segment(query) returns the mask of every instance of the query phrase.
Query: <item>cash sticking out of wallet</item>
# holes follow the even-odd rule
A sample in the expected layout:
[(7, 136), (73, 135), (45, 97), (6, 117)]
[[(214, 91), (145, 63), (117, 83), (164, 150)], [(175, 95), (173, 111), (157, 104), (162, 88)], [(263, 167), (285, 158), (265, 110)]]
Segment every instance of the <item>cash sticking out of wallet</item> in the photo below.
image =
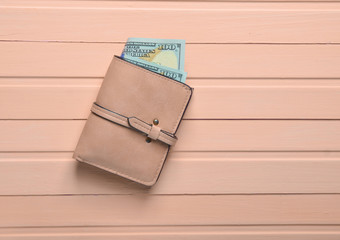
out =
[(136, 65), (178, 81), (184, 83), (186, 79), (187, 74), (184, 70), (185, 40), (171, 39), (164, 39), (142, 38), (128, 38), (122, 53), (121, 57), (125, 60)]

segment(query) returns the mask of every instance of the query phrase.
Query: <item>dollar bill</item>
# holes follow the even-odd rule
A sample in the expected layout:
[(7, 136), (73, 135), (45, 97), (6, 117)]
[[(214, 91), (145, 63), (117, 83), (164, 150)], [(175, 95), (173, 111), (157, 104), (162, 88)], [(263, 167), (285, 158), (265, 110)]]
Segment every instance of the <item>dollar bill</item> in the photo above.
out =
[(142, 60), (161, 65), (167, 67), (176, 69), (184, 72), (185, 40), (177, 39), (163, 39), (141, 38), (128, 38), (121, 56), (122, 58), (128, 57), (137, 61)]
[(138, 61), (133, 58), (131, 58), (126, 56), (122, 58), (131, 63), (146, 69), (165, 76), (183, 83), (185, 82), (187, 74), (186, 72), (171, 68), (165, 67), (166, 66), (161, 66), (157, 64), (150, 62), (142, 60), (138, 60)]

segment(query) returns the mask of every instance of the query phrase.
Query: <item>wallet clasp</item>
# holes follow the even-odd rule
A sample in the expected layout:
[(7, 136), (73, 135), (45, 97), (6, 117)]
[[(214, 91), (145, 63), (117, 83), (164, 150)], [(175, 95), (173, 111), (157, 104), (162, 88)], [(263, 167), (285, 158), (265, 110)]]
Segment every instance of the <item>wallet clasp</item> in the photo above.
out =
[(176, 136), (163, 130), (159, 127), (154, 124), (149, 124), (143, 121), (136, 117), (127, 117), (106, 108), (101, 106), (95, 102), (94, 102), (91, 108), (91, 112), (105, 119), (123, 126), (137, 130), (145, 134), (150, 138), (154, 140), (158, 140), (162, 142), (171, 146), (175, 145), (178, 140)]

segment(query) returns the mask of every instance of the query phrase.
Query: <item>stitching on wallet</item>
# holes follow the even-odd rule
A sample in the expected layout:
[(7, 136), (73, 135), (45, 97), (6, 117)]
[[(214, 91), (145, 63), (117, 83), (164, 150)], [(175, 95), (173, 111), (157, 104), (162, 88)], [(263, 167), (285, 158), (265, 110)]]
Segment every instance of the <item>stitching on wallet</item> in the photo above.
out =
[(123, 120), (127, 120), (127, 117), (123, 116), (120, 114), (109, 110), (95, 102), (94, 101), (93, 106), (94, 108), (99, 109), (99, 110), (107, 113), (108, 114), (116, 117)]
[(163, 136), (164, 135), (161, 135), (157, 138), (160, 139), (162, 141), (167, 143), (168, 144), (172, 142), (172, 140)]
[[(121, 122), (122, 123), (126, 123), (127, 118), (120, 116), (120, 117), (117, 116), (110, 113), (110, 112), (100, 109), (99, 107), (94, 105), (94, 110), (97, 111), (101, 112), (102, 115), (115, 118), (116, 120)], [(162, 132), (160, 132), (160, 137), (159, 135), (158, 139), (164, 142), (164, 140), (172, 142), (172, 138), (169, 136), (168, 136)], [(134, 123), (149, 131), (149, 129), (140, 124), (138, 121), (134, 121)], [(124, 118), (124, 120), (122, 119)]]
[(99, 109), (95, 109), (98, 110), (100, 112), (102, 112), (100, 113), (106, 116), (108, 116), (108, 118), (111, 117), (115, 119), (117, 121), (122, 122), (120, 123), (125, 123), (127, 122), (114, 116), (110, 114), (104, 112)]
[(103, 109), (96, 105), (93, 105), (94, 108), (99, 111), (103, 113), (104, 114), (111, 116), (118, 119), (119, 120), (126, 122), (126, 117), (121, 116), (117, 114), (112, 113), (109, 111), (105, 109)]
[(137, 121), (134, 121), (134, 123), (138, 125), (147, 130), (150, 130), (148, 128), (142, 125)]
[[(117, 118), (116, 120), (123, 122), (121, 123), (126, 123), (126, 118), (124, 118), (124, 120), (119, 118), (112, 114), (104, 112), (104, 110), (102, 110), (97, 107), (94, 109), (97, 110), (101, 112), (101, 114), (106, 115), (110, 116), (109, 117)], [(164, 140), (170, 142), (172, 142), (172, 138), (161, 132), (160, 133), (158, 139), (164, 142)], [(145, 127), (138, 122), (139, 121), (134, 121), (134, 123), (149, 131), (150, 130), (146, 127)], [(121, 118), (123, 118), (122, 116)]]

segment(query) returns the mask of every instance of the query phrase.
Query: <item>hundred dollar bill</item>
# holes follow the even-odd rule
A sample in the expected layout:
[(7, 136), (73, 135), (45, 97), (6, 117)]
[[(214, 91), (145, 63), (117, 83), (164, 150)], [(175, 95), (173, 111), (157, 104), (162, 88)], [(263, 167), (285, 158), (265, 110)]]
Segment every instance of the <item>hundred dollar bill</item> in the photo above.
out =
[(139, 60), (143, 60), (179, 70), (184, 71), (185, 40), (177, 39), (163, 39), (141, 38), (128, 38), (121, 56), (122, 58), (128, 57), (137, 61)]
[(153, 63), (142, 60), (137, 61), (134, 59), (126, 56), (122, 58), (131, 63), (146, 69), (152, 71), (170, 78), (181, 82), (184, 83), (186, 79), (187, 74), (186, 72), (175, 69), (170, 68)]

